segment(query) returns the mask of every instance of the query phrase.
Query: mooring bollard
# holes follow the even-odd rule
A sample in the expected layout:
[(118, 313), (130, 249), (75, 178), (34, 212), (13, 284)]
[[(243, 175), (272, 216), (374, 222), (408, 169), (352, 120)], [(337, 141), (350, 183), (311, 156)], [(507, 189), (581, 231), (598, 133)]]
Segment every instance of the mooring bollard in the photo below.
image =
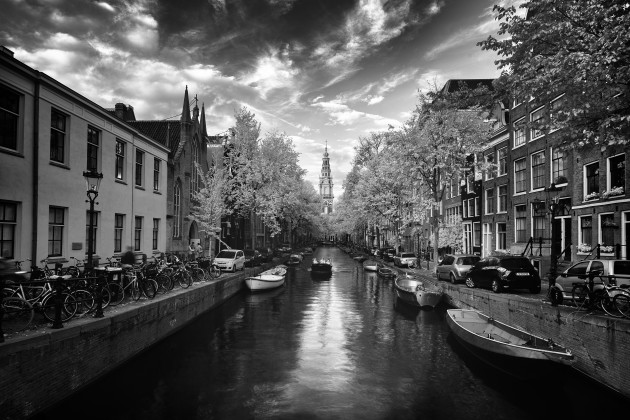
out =
[(93, 318), (100, 318), (104, 317), (102, 302), (103, 284), (103, 272), (106, 270), (100, 268), (95, 269), (97, 275), (95, 279), (96, 283), (96, 307), (95, 312)]
[(63, 284), (61, 276), (56, 276), (55, 285), (55, 319), (51, 328), (56, 329), (64, 328), (61, 317), (63, 302)]

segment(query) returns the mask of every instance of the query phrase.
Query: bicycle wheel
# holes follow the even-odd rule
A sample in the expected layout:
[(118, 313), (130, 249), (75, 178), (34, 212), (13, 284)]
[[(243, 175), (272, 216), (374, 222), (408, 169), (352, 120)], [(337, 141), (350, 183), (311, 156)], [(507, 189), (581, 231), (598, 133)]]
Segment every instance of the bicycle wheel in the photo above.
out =
[(154, 298), (157, 292), (158, 286), (155, 280), (151, 279), (144, 279), (141, 283), (142, 290), (144, 294), (147, 298), (152, 299)]
[(599, 305), (604, 312), (610, 316), (620, 318), (624, 316), (614, 307), (613, 301), (613, 297), (609, 296), (607, 292), (604, 291), (602, 296), (601, 296), (599, 301)]
[(109, 290), (105, 284), (100, 290), (101, 294), (102, 304), (102, 309), (106, 308), (110, 305), (111, 301), (111, 295)]
[(188, 272), (184, 271), (180, 271), (175, 274), (175, 277), (179, 284), (181, 288), (188, 288), (192, 284), (192, 280)]
[[(61, 321), (66, 322), (75, 315), (78, 305), (74, 296), (67, 292), (62, 292)], [(56, 308), (55, 293), (50, 293), (42, 300), (41, 304), (44, 315), (48, 321), (53, 322), (55, 321), (56, 313)]]
[(578, 284), (573, 287), (572, 292), (572, 299), (574, 304), (578, 309), (585, 308), (589, 307), (588, 288), (584, 285)]
[(95, 300), (94, 296), (91, 292), (87, 290), (79, 289), (71, 292), (75, 299), (76, 305), (76, 315), (80, 316), (85, 315), (95, 309)]
[(141, 295), (141, 291), (137, 279), (134, 279), (131, 285), (130, 284), (131, 292), (131, 296), (134, 301), (138, 301), (140, 299)]
[(630, 295), (625, 293), (619, 293), (613, 297), (613, 305), (616, 310), (625, 317), (630, 318)]
[(7, 333), (18, 332), (28, 329), (33, 319), (34, 315), (33, 306), (27, 301), (18, 297), (7, 297), (2, 300), (2, 307), (3, 311), (2, 316), (2, 328)]
[(163, 294), (172, 289), (172, 280), (168, 276), (163, 274), (159, 274), (156, 278), (155, 280), (158, 285), (158, 289), (157, 291), (158, 293)]
[(222, 273), (221, 269), (217, 267), (211, 265), (210, 270), (211, 277), (215, 279), (220, 277)]
[(199, 281), (205, 280), (205, 275), (203, 270), (199, 268), (193, 268), (191, 273), (194, 281), (201, 282)]
[(113, 306), (120, 304), (124, 299), (124, 289), (117, 283), (109, 283), (105, 286), (108, 291), (110, 296), (110, 300), (109, 304)]

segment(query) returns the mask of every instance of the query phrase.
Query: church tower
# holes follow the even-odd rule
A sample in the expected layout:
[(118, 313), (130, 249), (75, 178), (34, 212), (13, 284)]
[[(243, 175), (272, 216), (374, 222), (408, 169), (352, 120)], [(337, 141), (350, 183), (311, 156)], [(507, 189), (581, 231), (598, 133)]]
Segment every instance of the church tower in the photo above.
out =
[(323, 158), (321, 171), (319, 183), (319, 193), (323, 200), (323, 204), (322, 211), (323, 214), (328, 214), (332, 213), (333, 209), (333, 201), (334, 197), (333, 192), (333, 185), (331, 171), (330, 169), (329, 156), (327, 149), (327, 141), (326, 146)]

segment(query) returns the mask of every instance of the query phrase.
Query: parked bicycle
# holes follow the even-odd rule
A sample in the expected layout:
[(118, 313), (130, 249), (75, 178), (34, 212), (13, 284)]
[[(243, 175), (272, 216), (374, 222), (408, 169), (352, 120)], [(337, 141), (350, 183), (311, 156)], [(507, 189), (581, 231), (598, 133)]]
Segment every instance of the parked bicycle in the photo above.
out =
[[(603, 270), (596, 270), (589, 273), (587, 279), (582, 283), (574, 283), (572, 290), (572, 298), (573, 302), (578, 309), (586, 309), (590, 310), (597, 309), (601, 309), (607, 314), (613, 317), (620, 317), (624, 316), (623, 309), (624, 298), (618, 298), (616, 305), (615, 297), (621, 295), (630, 297), (629, 292), (625, 289), (615, 285), (606, 284), (602, 278)], [(599, 281), (595, 282), (596, 277)]]

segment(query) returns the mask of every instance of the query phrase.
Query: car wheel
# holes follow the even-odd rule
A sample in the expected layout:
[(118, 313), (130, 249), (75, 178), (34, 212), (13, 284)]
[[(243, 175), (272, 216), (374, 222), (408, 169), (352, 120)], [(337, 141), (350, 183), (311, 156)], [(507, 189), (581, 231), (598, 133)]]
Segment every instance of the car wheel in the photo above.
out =
[(472, 278), (471, 277), (467, 277), (466, 280), (466, 286), (469, 288), (475, 288), (475, 284)]
[(500, 293), (501, 289), (500, 281), (498, 279), (495, 279), (492, 281), (491, 288), (494, 293)]
[(454, 275), (452, 274), (454, 273), (450, 273), (450, 280), (452, 284), (456, 284), (456, 279)]

